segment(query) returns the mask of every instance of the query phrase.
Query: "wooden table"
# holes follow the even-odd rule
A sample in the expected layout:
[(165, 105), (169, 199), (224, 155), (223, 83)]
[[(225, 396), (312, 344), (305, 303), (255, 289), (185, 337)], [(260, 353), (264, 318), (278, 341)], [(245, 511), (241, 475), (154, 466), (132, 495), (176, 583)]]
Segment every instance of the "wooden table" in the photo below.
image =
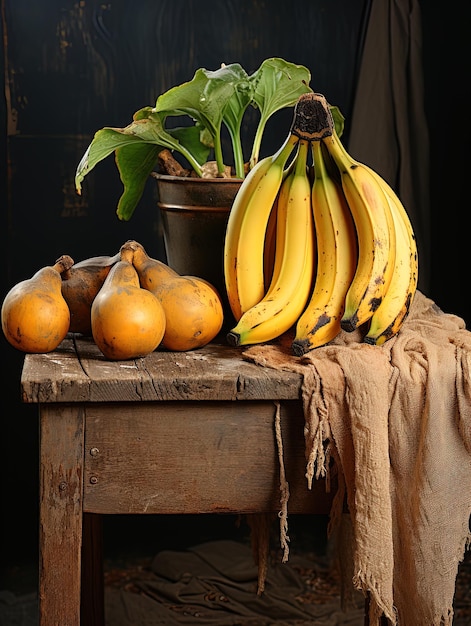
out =
[(280, 468), (275, 433), (275, 408), (280, 401), (285, 473), (290, 486), (289, 513), (327, 513), (332, 495), (326, 494), (324, 481), (319, 481), (311, 491), (307, 490), (303, 435), (304, 419), (300, 400), (301, 376), (260, 367), (242, 359), (241, 350), (217, 343), (185, 353), (157, 351), (145, 358), (119, 362), (107, 362), (92, 340), (70, 334), (53, 354), (26, 355), (20, 384), (24, 403), (38, 403), (40, 423), (40, 551), (39, 596), (40, 626), (103, 625), (103, 578), (100, 524), (102, 514), (173, 514), (278, 512), (280, 508)]

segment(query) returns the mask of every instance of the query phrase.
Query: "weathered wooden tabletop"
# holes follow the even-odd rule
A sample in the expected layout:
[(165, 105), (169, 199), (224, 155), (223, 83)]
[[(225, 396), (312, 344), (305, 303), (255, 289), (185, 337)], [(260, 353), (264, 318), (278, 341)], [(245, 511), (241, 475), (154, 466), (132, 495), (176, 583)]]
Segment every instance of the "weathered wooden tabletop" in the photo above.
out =
[(300, 398), (301, 375), (262, 367), (242, 359), (243, 348), (233, 348), (223, 343), (212, 343), (200, 349), (186, 352), (172, 352), (158, 350), (145, 357), (127, 361), (108, 361), (102, 354), (91, 338), (70, 334), (55, 351), (47, 354), (26, 355), (21, 380), (22, 400), (27, 403), (82, 402), (119, 402), (189, 400), (292, 400)]

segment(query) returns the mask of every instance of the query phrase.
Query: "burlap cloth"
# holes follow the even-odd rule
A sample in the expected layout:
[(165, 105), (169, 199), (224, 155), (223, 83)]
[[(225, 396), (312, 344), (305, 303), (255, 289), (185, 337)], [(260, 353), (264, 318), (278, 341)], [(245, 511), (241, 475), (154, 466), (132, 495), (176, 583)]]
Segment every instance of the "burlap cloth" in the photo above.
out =
[[(308, 483), (329, 473), (330, 458), (339, 474), (339, 485), (331, 511), (330, 532), (339, 534), (338, 545), (351, 546), (351, 563), (345, 562), (343, 568), (351, 586), (370, 596), (369, 613), (370, 626), (379, 624), (382, 612), (394, 624), (402, 626), (449, 626), (453, 620), (453, 599), (458, 566), (470, 544), (471, 481), (471, 334), (460, 317), (442, 312), (432, 300), (417, 292), (411, 311), (399, 334), (381, 347), (361, 343), (361, 331), (342, 333), (329, 345), (314, 350), (301, 358), (290, 355), (291, 336), (287, 335), (277, 342), (249, 347), (243, 353), (244, 358), (263, 366), (300, 372), (303, 376), (302, 398), (305, 415), (306, 475)], [(345, 497), (350, 515), (351, 529), (342, 522)], [(339, 555), (347, 562), (349, 550)]]

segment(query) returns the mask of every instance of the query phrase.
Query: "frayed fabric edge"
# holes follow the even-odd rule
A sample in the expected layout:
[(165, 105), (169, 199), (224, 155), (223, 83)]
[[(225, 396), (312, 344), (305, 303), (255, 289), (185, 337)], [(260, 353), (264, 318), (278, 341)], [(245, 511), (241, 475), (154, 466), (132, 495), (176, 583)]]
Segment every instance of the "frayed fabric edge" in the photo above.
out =
[[(317, 394), (312, 390), (311, 385), (306, 385), (304, 380), (303, 387), (303, 406), (305, 416), (310, 416), (309, 420), (306, 419), (304, 431), (307, 463), (305, 475), (308, 483), (308, 488), (312, 490), (313, 479), (328, 478), (328, 466), (330, 458), (329, 452), (330, 448), (328, 443), (331, 435), (327, 409), (324, 405), (320, 407), (318, 397), (322, 397), (322, 393)], [(312, 420), (312, 415), (316, 415), (316, 419)], [(315, 390), (319, 384), (317, 380)]]
[(381, 600), (382, 593), (378, 587), (378, 582), (364, 572), (359, 570), (353, 577), (353, 584), (355, 589), (362, 591), (365, 595), (369, 595), (369, 603), (368, 614), (370, 626), (379, 626), (381, 618), (384, 615), (390, 622), (394, 626), (397, 624), (397, 616), (393, 606), (391, 611)]
[(278, 514), (280, 526), (280, 544), (283, 551), (282, 562), (287, 562), (289, 557), (289, 548), (288, 521), (288, 503), (290, 494), (289, 489), (289, 484), (286, 478), (284, 463), (283, 445), (281, 423), (281, 407), (280, 402), (275, 401), (275, 430), (280, 472), (280, 510)]

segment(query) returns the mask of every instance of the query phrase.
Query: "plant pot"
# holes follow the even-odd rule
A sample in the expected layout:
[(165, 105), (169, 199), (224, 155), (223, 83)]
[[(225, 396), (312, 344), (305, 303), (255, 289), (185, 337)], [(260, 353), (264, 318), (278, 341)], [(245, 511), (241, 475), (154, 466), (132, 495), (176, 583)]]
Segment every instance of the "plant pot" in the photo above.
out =
[(227, 302), (224, 277), (224, 238), (229, 214), (234, 198), (243, 180), (234, 178), (214, 178), (210, 179), (174, 176), (152, 172), (158, 187), (158, 206), (160, 210), (162, 221), (164, 243), (168, 265), (182, 275), (194, 275), (205, 279), (217, 288), (223, 300), (226, 311), (228, 306)]

